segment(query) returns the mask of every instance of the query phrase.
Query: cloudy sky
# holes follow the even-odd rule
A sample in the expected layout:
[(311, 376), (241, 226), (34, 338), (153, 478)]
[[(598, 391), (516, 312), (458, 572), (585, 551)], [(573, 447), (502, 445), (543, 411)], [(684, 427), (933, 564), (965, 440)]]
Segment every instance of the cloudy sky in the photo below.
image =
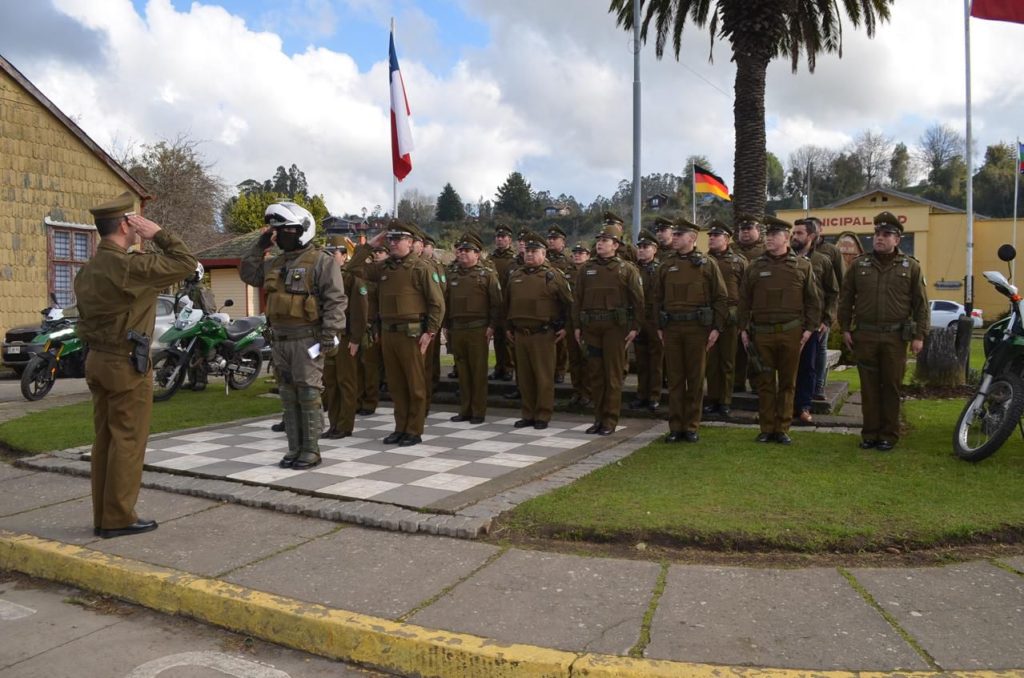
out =
[[(298, 164), (335, 214), (391, 204), (387, 48), (390, 17), (396, 18), (398, 51), (413, 114), (414, 171), (399, 187), (435, 196), (450, 181), (466, 202), (490, 199), (511, 170), (521, 170), (534, 188), (573, 195), (585, 205), (598, 195), (611, 196), (620, 180), (631, 175), (632, 36), (617, 28), (604, 0), (226, 0), (207, 3), (167, 0), (0, 0), (0, 52), (108, 151), (189, 134), (226, 183), (268, 178), (278, 165)], [(896, 0), (891, 22), (881, 26), (872, 41), (845, 23), (844, 56), (821, 56), (812, 76), (803, 64), (795, 76), (784, 61), (770, 66), (767, 85), (768, 148), (786, 162), (792, 150), (809, 143), (839, 148), (870, 127), (913, 146), (925, 128), (939, 121), (964, 130), (963, 3), (959, 0)], [(710, 64), (708, 32), (688, 27), (680, 60), (656, 61), (652, 45), (643, 49), (643, 172), (682, 172), (686, 156), (702, 154), (732, 186), (732, 65), (727, 44), (717, 44)], [(974, 130), (977, 148), (1017, 137), (1024, 107), (1024, 82), (1019, 64), (1011, 59), (1024, 36), (1024, 26), (972, 19)]]

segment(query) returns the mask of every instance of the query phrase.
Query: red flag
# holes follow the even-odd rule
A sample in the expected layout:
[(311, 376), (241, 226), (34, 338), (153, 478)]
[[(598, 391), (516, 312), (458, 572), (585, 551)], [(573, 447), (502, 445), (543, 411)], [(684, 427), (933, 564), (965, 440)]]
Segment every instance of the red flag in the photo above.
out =
[(391, 132), (393, 171), (396, 178), (401, 182), (412, 170), (411, 152), (413, 148), (409, 119), (411, 115), (403, 81), (400, 71), (392, 33), (390, 38), (389, 51), (389, 58), (390, 64), (389, 71), (391, 102)]
[(1005, 21), (1019, 23), (1024, 23), (1024, 0), (972, 0), (971, 7), (971, 16), (982, 19)]

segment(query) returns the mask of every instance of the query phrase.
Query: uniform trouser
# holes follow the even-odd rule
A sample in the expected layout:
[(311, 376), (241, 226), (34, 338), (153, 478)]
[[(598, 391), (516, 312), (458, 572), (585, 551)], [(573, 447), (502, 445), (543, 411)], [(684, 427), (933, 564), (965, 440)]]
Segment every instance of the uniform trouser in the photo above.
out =
[(700, 423), (706, 361), (706, 348), (710, 328), (693, 323), (678, 322), (670, 324), (663, 329), (665, 354), (667, 359), (667, 369), (669, 393), (669, 426), (671, 432), (697, 432)]
[(830, 329), (827, 325), (824, 330), (819, 334), (819, 340), (815, 363), (815, 386), (814, 393), (823, 393), (828, 370), (827, 369), (827, 361), (828, 341), (830, 333)]
[(567, 370), (568, 362), (568, 344), (571, 338), (567, 335), (563, 340), (556, 342), (555, 375), (564, 377)]
[(343, 338), (337, 354), (325, 360), (324, 371), (324, 399), (331, 429), (337, 432), (352, 433), (354, 424), (357, 396), (357, 373), (358, 357), (349, 354), (347, 341)]
[(487, 372), (488, 352), (487, 327), (468, 329), (451, 329), (448, 334), (449, 350), (458, 362), (458, 377), (460, 404), (459, 415), (466, 417), (486, 417), (488, 386)]
[(430, 378), (428, 382), (431, 386), (431, 389), (440, 382), (441, 369), (440, 362), (441, 347), (440, 334), (437, 334), (428, 349), (428, 355), (431, 361), (430, 374)]
[(357, 390), (358, 400), (357, 409), (375, 410), (379, 401), (381, 352), (379, 339), (370, 346), (361, 350), (358, 355), (357, 366)]
[(394, 405), (395, 431), (411, 435), (422, 435), (428, 400), (428, 383), (426, 379), (425, 355), (419, 351), (418, 337), (409, 336), (405, 333), (384, 331), (381, 338), (382, 354), (388, 386)]
[(135, 508), (140, 488), (145, 450), (149, 432), (152, 406), (152, 371), (140, 375), (129, 362), (127, 354), (119, 355), (93, 350), (86, 357), (86, 380), (92, 395), (95, 438), (91, 454), (91, 469), (93, 520), (94, 527), (104, 529), (117, 529), (129, 526), (137, 520)]
[(570, 327), (564, 340), (567, 345), (570, 377), (575, 394), (582, 400), (591, 400), (591, 393), (586, 366), (586, 358), (580, 346), (575, 340), (574, 332)]
[[(319, 341), (314, 336), (300, 339), (277, 340), (272, 343), (272, 359), (280, 393), (290, 454), (296, 454), (300, 451), (319, 453), (318, 440), (320, 432), (321, 406), (319, 395), (323, 388), (324, 357), (323, 352), (315, 359), (309, 357), (308, 350)], [(298, 425), (293, 427), (288, 424), (293, 421)]]
[(796, 381), (800, 352), (800, 340), (803, 330), (799, 327), (784, 332), (757, 334), (755, 340), (760, 357), (766, 371), (757, 378), (757, 385), (760, 431), (764, 433), (785, 433), (789, 431), (792, 420)]
[(862, 439), (871, 441), (878, 440), (896, 443), (899, 437), (900, 389), (903, 380), (906, 364), (907, 342), (903, 341), (899, 333), (884, 333), (857, 331), (854, 335), (854, 351), (861, 381), (863, 424)]
[(746, 390), (747, 381), (749, 381), (752, 389), (756, 390), (758, 381), (758, 376), (752, 373), (747, 354), (739, 338), (739, 330), (736, 330), (736, 349), (734, 354), (733, 391), (742, 392)]
[(820, 336), (818, 332), (813, 332), (801, 351), (799, 360), (794, 401), (794, 415), (804, 410), (810, 410), (817, 380), (817, 356), (820, 343)]
[(505, 335), (505, 327), (497, 327), (493, 338), (495, 353), (495, 372), (501, 374), (501, 373), (508, 374), (512, 371), (514, 365), (513, 356), (513, 349), (510, 345)]
[[(735, 325), (729, 324), (721, 332), (715, 344), (708, 353), (706, 369), (707, 392), (708, 402), (731, 407), (732, 396), (734, 388), (734, 372), (736, 365), (737, 346), (739, 337)], [(746, 352), (740, 346), (740, 350), (746, 358)]]
[(521, 397), (521, 418), (528, 420), (547, 422), (551, 419), (554, 403), (554, 382), (555, 346), (554, 335), (552, 331), (537, 332), (528, 334), (521, 330), (516, 330), (514, 346), (517, 382)]
[(621, 394), (623, 385), (626, 354), (625, 338), (629, 331), (626, 326), (617, 325), (612, 321), (596, 321), (590, 323), (581, 331), (587, 360), (587, 370), (594, 406), (595, 423), (605, 428), (614, 429), (617, 425), (621, 410)]
[(664, 353), (664, 348), (661, 340), (658, 335), (658, 329), (653, 323), (644, 323), (634, 343), (638, 384), (637, 391), (637, 397), (642, 400), (657, 402), (661, 400)]

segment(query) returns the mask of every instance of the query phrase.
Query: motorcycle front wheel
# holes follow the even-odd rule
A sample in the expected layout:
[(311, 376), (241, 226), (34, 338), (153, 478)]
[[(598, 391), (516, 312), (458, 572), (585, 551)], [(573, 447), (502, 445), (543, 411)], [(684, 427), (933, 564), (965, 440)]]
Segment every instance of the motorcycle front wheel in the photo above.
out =
[(256, 348), (243, 351), (231, 360), (226, 377), (228, 383), (231, 388), (238, 390), (244, 389), (252, 385), (259, 375), (262, 365), (262, 355)]
[(992, 455), (1009, 437), (1017, 427), (1024, 412), (1024, 380), (1013, 374), (1003, 374), (993, 379), (986, 394), (978, 393), (968, 402), (960, 416), (954, 431), (953, 440), (954, 453), (958, 458), (971, 462), (978, 462)]
[(20, 383), (22, 395), (29, 401), (38, 401), (45, 397), (51, 390), (55, 382), (56, 375), (50, 360), (39, 356), (34, 356), (22, 372)]
[(152, 369), (153, 379), (153, 402), (159, 402), (169, 400), (178, 390), (184, 381), (187, 370), (187, 355), (184, 363), (180, 358), (180, 354), (176, 353), (163, 351), (153, 356), (153, 365)]

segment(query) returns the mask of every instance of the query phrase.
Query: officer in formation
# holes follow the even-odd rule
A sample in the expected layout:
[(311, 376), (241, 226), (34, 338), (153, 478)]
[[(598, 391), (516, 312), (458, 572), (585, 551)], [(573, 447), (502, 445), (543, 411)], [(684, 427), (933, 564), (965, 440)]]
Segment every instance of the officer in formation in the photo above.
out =
[[(765, 243), (761, 236), (762, 220), (757, 216), (740, 213), (735, 220), (735, 231), (736, 239), (732, 245), (734, 251), (743, 256), (750, 264), (765, 252)], [(737, 342), (737, 350), (735, 356), (734, 383), (733, 388), (734, 392), (746, 392), (748, 377), (753, 389), (756, 389), (756, 377), (749, 374), (747, 356), (742, 343)]]
[[(345, 324), (346, 299), (340, 268), (332, 257), (312, 243), (316, 226), (313, 216), (304, 208), (290, 201), (268, 205), (264, 217), (266, 226), (260, 238), (242, 259), (239, 270), (241, 279), (251, 286), (266, 288), (266, 316), (273, 329), (273, 361), (282, 405), (289, 452), (279, 461), (282, 468), (305, 469), (318, 465), (321, 461), (318, 442), (322, 426), (321, 392), (323, 388), (324, 357), (336, 353)], [(283, 253), (271, 259), (265, 259), (264, 253), (275, 243)]]
[(673, 230), (675, 223), (672, 219), (660, 215), (655, 218), (653, 227), (658, 243), (657, 260), (662, 261), (675, 255), (675, 248), (673, 244)]
[[(434, 257), (436, 243), (434, 238), (417, 227), (413, 226), (417, 240), (413, 242), (422, 243), (413, 250), (431, 269), (431, 277), (439, 287), (443, 297), (447, 282), (447, 271), (443, 264)], [(430, 401), (430, 396), (440, 381), (440, 336), (435, 336), (432, 340), (426, 355), (425, 363), (428, 392), (427, 410), (429, 413)]]
[(502, 291), (495, 271), (480, 264), (482, 243), (476, 235), (470, 233), (462, 236), (456, 244), (457, 267), (448, 280), (445, 300), (447, 312), (445, 322), (448, 348), (458, 362), (459, 397), (460, 401), (459, 413), (450, 419), (454, 422), (469, 421), (472, 425), (485, 422), (487, 402), (487, 368), (489, 344), (498, 326), (503, 306)]
[(573, 323), (576, 341), (580, 343), (587, 360), (589, 384), (594, 405), (594, 424), (585, 431), (590, 434), (609, 435), (615, 431), (621, 411), (621, 396), (627, 347), (636, 338), (644, 308), (644, 296), (638, 268), (617, 256), (619, 249), (624, 246), (622, 219), (609, 211), (604, 216), (604, 224), (596, 239), (596, 256), (585, 264), (578, 277), (578, 287), (574, 290)]
[(815, 283), (822, 302), (822, 317), (819, 327), (813, 332), (801, 351), (797, 376), (794, 415), (803, 426), (813, 424), (811, 406), (817, 382), (817, 360), (823, 337), (827, 338), (827, 330), (831, 325), (835, 317), (839, 286), (833, 267), (833, 261), (827, 256), (817, 251), (816, 244), (818, 240), (817, 224), (814, 220), (800, 219), (795, 222), (791, 237), (791, 246), (794, 252), (810, 260), (815, 276)]
[[(578, 342), (576, 342), (574, 329), (570, 326), (566, 335), (572, 339), (567, 339), (569, 359), (569, 367), (573, 389), (573, 393), (567, 405), (584, 408), (589, 408), (593, 406), (586, 366), (586, 359)], [(583, 267), (590, 258), (590, 250), (586, 247), (585, 243), (577, 242), (572, 249), (573, 270), (570, 282), (572, 291), (578, 289), (579, 274)]]
[(648, 409), (652, 412), (657, 410), (661, 401), (664, 351), (662, 342), (658, 330), (657, 315), (654, 305), (655, 301), (653, 292), (660, 265), (658, 258), (658, 239), (649, 230), (641, 230), (638, 235), (637, 248), (638, 262), (644, 293), (645, 306), (640, 325), (640, 330), (634, 342), (638, 383), (637, 398), (629, 403), (632, 409)]
[(347, 267), (349, 254), (354, 250), (353, 244), (344, 236), (332, 235), (328, 240), (328, 251), (341, 271), (344, 290), (348, 303), (345, 313), (345, 326), (340, 336), (339, 350), (333, 355), (327, 356), (324, 363), (324, 403), (328, 413), (329, 427), (320, 437), (329, 439), (340, 439), (352, 435), (358, 402), (358, 354), (367, 332), (368, 314), (368, 289), (366, 283), (355, 277)]
[[(188, 277), (197, 269), (197, 261), (181, 239), (134, 212), (134, 197), (129, 192), (91, 209), (100, 238), (95, 255), (83, 266), (73, 284), (80, 316), (77, 333), (88, 346), (85, 373), (93, 404), (94, 441), (91, 452), (92, 503), (94, 535), (107, 538), (144, 533), (157, 528), (157, 521), (139, 518), (135, 510), (140, 487), (151, 414), (153, 385), (149, 351), (155, 324), (157, 295), (161, 290)], [(141, 240), (153, 240), (164, 254), (128, 251)]]
[[(563, 230), (556, 225), (550, 225), (547, 231), (546, 238), (548, 246), (546, 256), (548, 264), (562, 272), (568, 280), (572, 281), (575, 268), (566, 250), (566, 235)], [(568, 364), (568, 340), (562, 340), (556, 343), (555, 383), (564, 383), (565, 375)], [(571, 332), (567, 335), (571, 337)]]
[(873, 251), (857, 257), (846, 273), (840, 295), (838, 317), (845, 344), (854, 352), (861, 381), (864, 423), (860, 448), (890, 451), (899, 439), (900, 390), (906, 366), (907, 343), (915, 355), (920, 352), (929, 329), (929, 312), (925, 281), (918, 261), (901, 252), (898, 247), (904, 228), (898, 218), (886, 210), (874, 218)]
[(738, 311), (738, 321), (744, 348), (760, 359), (763, 369), (757, 380), (760, 433), (755, 440), (762, 443), (775, 442), (787, 445), (792, 442), (789, 431), (792, 420), (796, 376), (800, 351), (811, 335), (820, 326), (822, 310), (811, 262), (797, 254), (789, 247), (791, 224), (767, 215), (763, 220), (766, 226), (765, 253), (751, 261), (741, 287)]
[(544, 237), (534, 233), (524, 233), (519, 236), (524, 249), (523, 265), (515, 268), (509, 274), (508, 284), (504, 287), (506, 332), (507, 339), (513, 344), (518, 388), (521, 395), (521, 418), (514, 423), (515, 428), (533, 427), (537, 429), (546, 429), (552, 415), (554, 403), (555, 342), (566, 338), (565, 326), (572, 307), (572, 298), (568, 282), (561, 272), (547, 265), (545, 258), (546, 243)]
[(673, 228), (676, 255), (662, 260), (654, 287), (654, 308), (665, 348), (669, 389), (670, 431), (665, 442), (698, 442), (707, 352), (715, 345), (726, 322), (728, 312), (726, 287), (716, 261), (695, 249), (699, 226), (680, 217)]
[[(363, 416), (373, 415), (378, 405), (382, 380), (381, 373), (383, 369), (380, 346), (379, 309), (377, 287), (377, 282), (362, 281), (367, 290), (367, 301), (368, 309), (367, 330), (363, 340), (363, 346), (357, 362), (357, 414)], [(372, 248), (373, 261), (379, 263), (387, 259), (388, 251), (387, 246), (377, 245)]]
[(737, 325), (737, 312), (740, 285), (748, 265), (747, 259), (731, 248), (732, 228), (718, 219), (709, 223), (708, 236), (709, 256), (715, 260), (724, 281), (727, 299), (727, 316), (720, 335), (708, 354), (706, 370), (707, 390), (707, 405), (702, 409), (705, 415), (717, 414), (727, 418), (731, 413), (731, 406), (739, 331)]
[[(427, 380), (425, 363), (428, 349), (438, 332), (445, 310), (444, 298), (435, 268), (412, 253), (417, 230), (415, 226), (396, 220), (391, 222), (387, 231), (377, 235), (367, 244), (356, 249), (350, 269), (355, 276), (378, 284), (379, 310), (381, 326), (381, 348), (389, 390), (394, 404), (395, 430), (383, 439), (384, 443), (407, 447), (421, 443), (428, 403), (430, 384)], [(391, 256), (382, 263), (368, 263), (371, 247), (384, 243), (386, 238)]]
[[(509, 272), (515, 265), (516, 252), (512, 248), (512, 230), (506, 225), (500, 223), (495, 226), (495, 248), (490, 254), (488, 259), (493, 265), (499, 281), (503, 288), (507, 285)], [(499, 325), (495, 327), (494, 345), (495, 351), (495, 368), (490, 378), (503, 381), (508, 381), (512, 379), (513, 365), (513, 355), (506, 337), (504, 318), (499, 318)]]
[[(813, 216), (808, 216), (803, 221), (808, 224), (813, 224), (814, 229), (818, 234), (813, 248), (818, 252), (828, 257), (832, 264), (832, 269), (836, 277), (837, 285), (840, 289), (843, 282), (845, 270), (845, 260), (841, 252), (835, 244), (827, 242), (824, 238), (821, 220)], [(825, 400), (824, 386), (827, 376), (827, 357), (828, 343), (831, 327), (827, 326), (819, 337), (817, 356), (815, 363), (815, 380), (814, 399)]]

